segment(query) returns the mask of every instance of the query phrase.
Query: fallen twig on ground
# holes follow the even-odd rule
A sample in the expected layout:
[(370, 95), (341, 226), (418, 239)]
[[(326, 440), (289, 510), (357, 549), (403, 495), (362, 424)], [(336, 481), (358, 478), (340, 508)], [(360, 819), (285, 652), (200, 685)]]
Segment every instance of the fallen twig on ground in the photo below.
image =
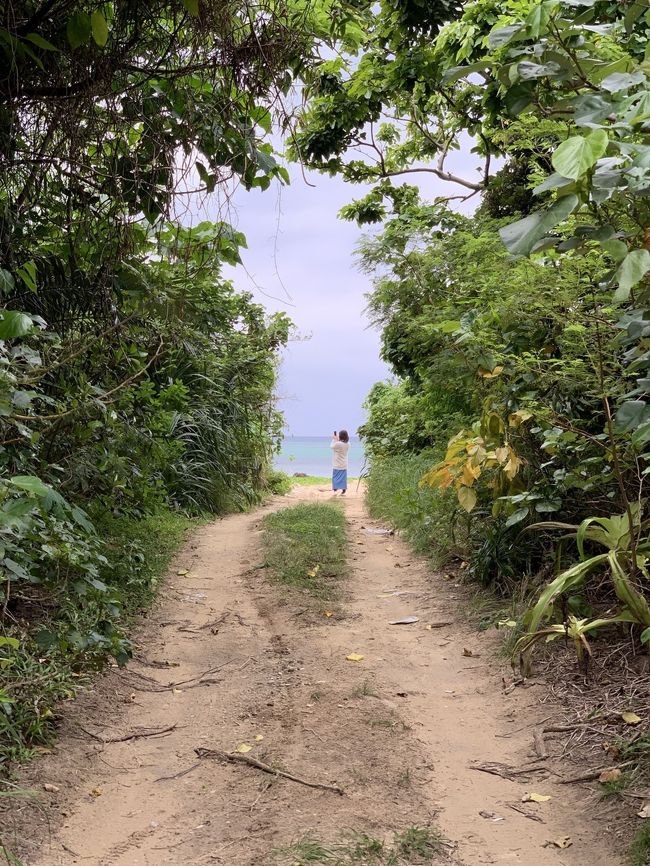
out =
[(128, 734), (118, 737), (104, 738), (88, 730), (79, 724), (78, 728), (93, 739), (103, 744), (108, 744), (122, 742), (142, 738), (153, 737), (163, 735), (172, 731), (178, 726), (175, 724), (162, 728), (146, 728), (138, 729)]
[(529, 774), (540, 772), (551, 772), (548, 767), (544, 765), (540, 765), (517, 769), (517, 768), (496, 762), (485, 762), (470, 765), (470, 769), (476, 770), (505, 778), (514, 781), (519, 777), (523, 777)]
[(171, 775), (159, 777), (154, 780), (154, 782), (177, 779), (182, 777), (188, 774), (200, 766), (200, 762), (198, 762), (188, 768)]
[(568, 784), (591, 781), (598, 779), (602, 773), (608, 770), (619, 769), (635, 764), (635, 761), (628, 761), (623, 763), (615, 765), (610, 765), (594, 768), (580, 775), (560, 780), (560, 784)]
[(521, 814), (525, 817), (537, 822), (541, 823), (545, 823), (542, 818), (538, 815), (531, 812), (525, 809), (516, 803), (506, 803), (508, 807)]
[(232, 753), (219, 750), (200, 748), (196, 748), (195, 752), (199, 758), (213, 758), (224, 761), (234, 763), (238, 762), (247, 764), (269, 774), (285, 778), (308, 787), (332, 791), (340, 795), (344, 795), (344, 791), (340, 787), (317, 782), (311, 782), (287, 772), (277, 769), (254, 758), (242, 753)]

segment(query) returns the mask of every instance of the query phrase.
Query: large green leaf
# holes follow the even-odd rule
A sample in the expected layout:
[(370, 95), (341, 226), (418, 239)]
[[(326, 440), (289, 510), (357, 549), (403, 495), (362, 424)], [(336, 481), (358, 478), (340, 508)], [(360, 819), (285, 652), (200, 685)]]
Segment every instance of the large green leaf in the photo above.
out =
[(28, 315), (19, 311), (9, 310), (5, 310), (0, 315), (0, 339), (4, 340), (22, 337), (29, 333), (33, 327), (33, 319)]
[(108, 26), (105, 18), (101, 11), (95, 10), (91, 15), (91, 28), (93, 38), (97, 45), (101, 47), (105, 46), (108, 40), (109, 31), (108, 30)]
[(77, 12), (71, 16), (67, 23), (66, 32), (69, 44), (74, 50), (88, 43), (90, 39), (92, 31), (91, 18), (86, 12)]
[(634, 400), (623, 403), (616, 415), (616, 429), (620, 432), (633, 432), (642, 425), (647, 424), (650, 420), (650, 405), (641, 400)]
[(32, 493), (37, 496), (46, 496), (51, 493), (51, 488), (47, 485), (39, 478), (35, 476), (15, 476), (9, 479), (9, 483), (16, 488)]
[(538, 241), (542, 239), (548, 232), (561, 222), (579, 206), (580, 202), (576, 195), (572, 194), (558, 199), (550, 208), (534, 212), (525, 218), (505, 227), (500, 230), (500, 235), (504, 244), (513, 255), (528, 255)]
[(572, 136), (561, 144), (554, 153), (552, 159), (553, 166), (558, 173), (564, 177), (577, 180), (590, 169), (594, 166), (598, 159), (605, 154), (608, 144), (608, 136), (605, 130), (596, 130), (586, 136)]
[(631, 290), (637, 283), (641, 281), (647, 272), (650, 271), (650, 252), (644, 248), (633, 250), (628, 253), (622, 262), (615, 276), (615, 281), (619, 284), (614, 296), (614, 300), (619, 303), (627, 301), (630, 295)]

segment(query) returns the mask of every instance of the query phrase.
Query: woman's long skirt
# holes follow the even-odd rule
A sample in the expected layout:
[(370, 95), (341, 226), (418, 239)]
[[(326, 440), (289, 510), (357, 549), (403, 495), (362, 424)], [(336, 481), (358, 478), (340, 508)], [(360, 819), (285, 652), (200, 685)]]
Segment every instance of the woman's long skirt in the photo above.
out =
[(333, 469), (332, 482), (332, 488), (334, 491), (339, 490), (347, 490), (347, 469)]

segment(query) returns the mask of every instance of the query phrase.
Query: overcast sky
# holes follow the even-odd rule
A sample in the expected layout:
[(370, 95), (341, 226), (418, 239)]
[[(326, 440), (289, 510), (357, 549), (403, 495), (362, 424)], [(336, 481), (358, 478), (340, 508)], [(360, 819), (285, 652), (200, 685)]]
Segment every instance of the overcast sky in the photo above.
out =
[[(287, 435), (328, 435), (334, 429), (347, 428), (352, 434), (364, 420), (363, 402), (372, 384), (390, 375), (379, 357), (379, 334), (370, 328), (365, 313), (365, 295), (371, 288), (370, 281), (355, 268), (354, 250), (363, 232), (354, 224), (336, 218), (340, 207), (363, 194), (361, 189), (325, 175), (309, 174), (307, 185), (298, 166), (289, 166), (293, 181), (288, 187), (275, 184), (265, 192), (237, 189), (226, 212), (217, 213), (208, 205), (198, 218), (226, 219), (247, 236), (248, 249), (242, 251), (243, 265), (225, 271), (239, 289), (251, 291), (269, 311), (286, 310), (296, 325), (299, 337), (288, 346), (281, 363), (279, 389), (280, 405), (286, 416)], [(448, 160), (448, 168), (474, 180), (476, 159), (466, 149)], [(426, 175), (426, 195), (454, 194), (461, 190)]]

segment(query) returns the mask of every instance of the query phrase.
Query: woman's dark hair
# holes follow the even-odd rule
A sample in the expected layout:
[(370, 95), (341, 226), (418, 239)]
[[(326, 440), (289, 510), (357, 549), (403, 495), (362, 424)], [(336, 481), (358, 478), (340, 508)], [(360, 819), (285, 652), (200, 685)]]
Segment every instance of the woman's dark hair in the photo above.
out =
[(340, 430), (338, 434), (339, 439), (340, 441), (345, 443), (349, 442), (349, 436), (347, 431), (345, 430)]

